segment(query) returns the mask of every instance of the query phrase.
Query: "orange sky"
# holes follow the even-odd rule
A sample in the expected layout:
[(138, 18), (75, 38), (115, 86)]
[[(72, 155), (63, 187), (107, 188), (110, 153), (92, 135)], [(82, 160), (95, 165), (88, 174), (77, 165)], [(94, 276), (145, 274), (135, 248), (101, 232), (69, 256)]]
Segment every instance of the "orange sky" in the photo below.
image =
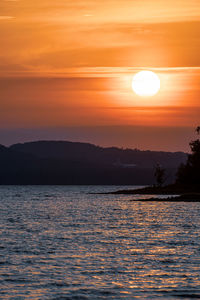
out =
[[(74, 1), (64, 0), (33, 0), (0, 0), (0, 129), (27, 128), (48, 128), (92, 126), (140, 126), (167, 127), (172, 130), (176, 127), (194, 127), (199, 125), (200, 105), (200, 4), (200, 0), (131, 0), (95, 0), (78, 0)], [(131, 82), (133, 75), (141, 69), (152, 70), (157, 73), (161, 81), (161, 90), (155, 97), (143, 98), (135, 95), (131, 88)]]

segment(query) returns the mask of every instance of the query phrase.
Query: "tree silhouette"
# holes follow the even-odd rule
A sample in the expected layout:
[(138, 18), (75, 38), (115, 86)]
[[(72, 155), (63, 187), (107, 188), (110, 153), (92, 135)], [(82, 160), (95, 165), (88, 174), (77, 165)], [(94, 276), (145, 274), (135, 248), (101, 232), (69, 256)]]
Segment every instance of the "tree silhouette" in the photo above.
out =
[[(191, 154), (188, 155), (188, 158), (186, 164), (182, 164), (179, 168), (177, 174), (177, 178), (176, 182), (180, 184), (187, 185), (192, 185), (200, 187), (200, 140), (198, 139), (190, 142)], [(196, 131), (198, 135), (200, 132), (200, 126), (198, 126), (195, 131)]]
[(165, 169), (160, 166), (162, 165), (158, 164), (157, 164), (155, 168), (154, 176), (156, 180), (156, 184), (159, 188), (160, 187), (164, 184), (165, 180)]
[(197, 134), (200, 134), (200, 127), (199, 125), (196, 129)]

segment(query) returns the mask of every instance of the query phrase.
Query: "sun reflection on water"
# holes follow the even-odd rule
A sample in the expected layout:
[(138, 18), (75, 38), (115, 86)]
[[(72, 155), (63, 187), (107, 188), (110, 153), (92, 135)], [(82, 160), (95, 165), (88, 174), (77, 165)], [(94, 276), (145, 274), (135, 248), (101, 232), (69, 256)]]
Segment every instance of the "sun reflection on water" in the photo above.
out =
[[(94, 195), (89, 195), (84, 192), (96, 187), (6, 187), (0, 190), (0, 236), (1, 240), (0, 251), (0, 286), (3, 299), (11, 299), (15, 297), (22, 299), (57, 299), (79, 297), (87, 299), (106, 299), (131, 298), (147, 299), (184, 296), (191, 295), (198, 297), (200, 293), (199, 287), (200, 283), (199, 267), (200, 257), (200, 222), (199, 217), (200, 203), (160, 203), (131, 202), (131, 197), (112, 196)], [(16, 198), (16, 194), (21, 196)]]

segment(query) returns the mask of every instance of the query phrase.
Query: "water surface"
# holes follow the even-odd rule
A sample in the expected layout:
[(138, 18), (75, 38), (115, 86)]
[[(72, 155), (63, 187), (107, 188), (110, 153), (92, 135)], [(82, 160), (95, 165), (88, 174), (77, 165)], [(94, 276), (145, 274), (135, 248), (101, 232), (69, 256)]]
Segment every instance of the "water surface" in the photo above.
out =
[(0, 186), (0, 299), (32, 299), (36, 300), (55, 299), (159, 299), (200, 299), (200, 203), (175, 202), (171, 203), (128, 201), (140, 196), (126, 195), (100, 195), (88, 194), (94, 192), (105, 192), (127, 188), (118, 186)]

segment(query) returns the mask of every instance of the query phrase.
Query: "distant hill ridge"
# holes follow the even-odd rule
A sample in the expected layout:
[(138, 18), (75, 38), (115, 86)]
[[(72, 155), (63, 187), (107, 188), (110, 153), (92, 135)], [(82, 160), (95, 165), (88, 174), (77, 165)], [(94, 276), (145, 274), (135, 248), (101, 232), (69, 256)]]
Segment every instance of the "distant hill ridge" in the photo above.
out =
[(105, 148), (88, 143), (73, 142), (67, 141), (36, 141), (34, 142), (19, 143), (8, 147), (0, 145), (0, 184), (150, 184), (154, 182), (154, 178), (153, 174), (156, 163), (159, 163), (169, 171), (168, 181), (173, 180), (177, 167), (187, 159), (187, 154), (180, 152), (141, 151), (137, 149), (123, 149), (115, 147)]
[(40, 158), (53, 158), (75, 160), (80, 160), (84, 159), (85, 161), (94, 162), (98, 161), (104, 163), (113, 164), (120, 160), (121, 162), (126, 163), (135, 164), (141, 167), (154, 167), (156, 163), (160, 163), (165, 167), (177, 167), (181, 163), (186, 161), (187, 155), (182, 152), (175, 152), (153, 151), (147, 150), (143, 151), (136, 149), (123, 149), (115, 147), (110, 147), (106, 148), (87, 143), (64, 141), (38, 141), (34, 142), (31, 142), (15, 144), (9, 147), (9, 149), (19, 152), (31, 154)]

